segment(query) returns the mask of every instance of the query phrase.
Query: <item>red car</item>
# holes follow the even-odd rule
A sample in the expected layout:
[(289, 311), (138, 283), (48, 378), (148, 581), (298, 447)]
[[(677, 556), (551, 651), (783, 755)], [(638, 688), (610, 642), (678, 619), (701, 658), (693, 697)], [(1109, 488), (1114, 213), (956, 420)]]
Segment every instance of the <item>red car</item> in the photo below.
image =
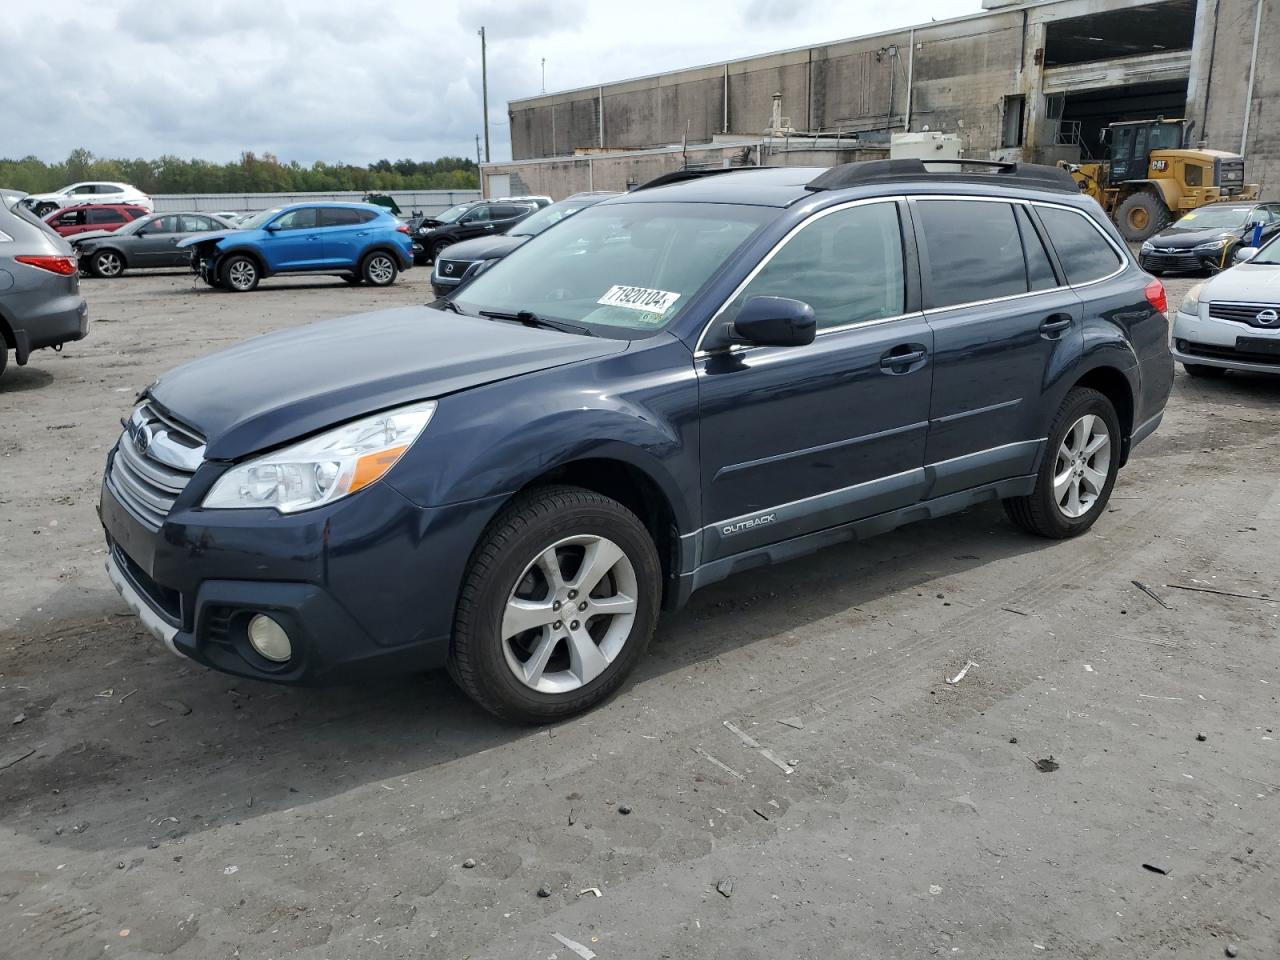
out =
[(86, 204), (68, 207), (57, 211), (45, 218), (45, 223), (62, 236), (69, 236), (90, 231), (114, 231), (134, 220), (151, 212), (142, 207), (129, 204)]

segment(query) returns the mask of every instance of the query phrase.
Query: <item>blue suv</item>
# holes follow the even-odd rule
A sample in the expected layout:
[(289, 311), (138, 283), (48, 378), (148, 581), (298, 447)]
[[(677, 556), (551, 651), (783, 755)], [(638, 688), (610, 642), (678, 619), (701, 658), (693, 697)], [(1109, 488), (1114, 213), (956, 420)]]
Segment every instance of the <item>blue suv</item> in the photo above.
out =
[(1047, 538), (1077, 537), (1103, 516), (1119, 469), (1160, 422), (1173, 379), (1164, 287), (1140, 269), (1102, 210), (1059, 169), (994, 163), (985, 171), (928, 172), (919, 161), (882, 161), (833, 167), (718, 171), (608, 199), (528, 241), (446, 299), (278, 332), (187, 363), (150, 384), (108, 459), (100, 503), (111, 580), (148, 628), (176, 652), (224, 672), (290, 684), (445, 666), (465, 691), (491, 712), (521, 722), (547, 722), (587, 708), (614, 692), (645, 651), (661, 610), (679, 608), (695, 589), (744, 571), (986, 502), (1002, 501), (1013, 524)]
[(191, 248), (191, 269), (209, 285), (239, 293), (255, 289), (262, 278), (280, 274), (313, 274), (338, 275), (351, 284), (364, 282), (378, 287), (393, 284), (399, 272), (413, 266), (412, 243), (408, 227), (384, 208), (368, 203), (296, 203), (259, 213), (234, 229), (202, 234), (177, 243), (178, 249)]

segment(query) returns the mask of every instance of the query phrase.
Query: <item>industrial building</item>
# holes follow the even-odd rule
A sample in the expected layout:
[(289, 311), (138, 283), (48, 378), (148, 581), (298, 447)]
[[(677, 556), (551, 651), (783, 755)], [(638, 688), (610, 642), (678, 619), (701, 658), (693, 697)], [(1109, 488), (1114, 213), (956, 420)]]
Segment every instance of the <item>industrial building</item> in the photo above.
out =
[(483, 165), (483, 188), (487, 195), (532, 192), (560, 197), (582, 189), (618, 189), (679, 167), (745, 164), (826, 164), (886, 155), (893, 134), (934, 132), (957, 138), (963, 157), (1041, 162), (1076, 161), (1106, 154), (1099, 132), (1117, 120), (1184, 117), (1193, 123), (1189, 144), (1243, 153), (1249, 181), (1260, 183), (1265, 197), (1280, 195), (1280, 0), (983, 0), (983, 12), (898, 30), (518, 100), (508, 103), (513, 161)]

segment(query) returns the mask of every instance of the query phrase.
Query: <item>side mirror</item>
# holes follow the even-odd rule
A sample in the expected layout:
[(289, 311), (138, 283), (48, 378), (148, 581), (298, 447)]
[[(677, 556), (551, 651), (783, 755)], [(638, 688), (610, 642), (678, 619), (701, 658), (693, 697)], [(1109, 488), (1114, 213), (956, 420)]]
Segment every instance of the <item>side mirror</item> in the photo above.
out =
[(813, 342), (816, 334), (816, 320), (812, 307), (802, 301), (782, 297), (760, 296), (751, 299), (741, 308), (734, 322), (732, 331), (736, 339), (763, 346), (803, 346)]
[(152, 231), (145, 227), (140, 229), (135, 233), (139, 237), (144, 237), (151, 233)]
[(1234, 262), (1239, 263), (1244, 263), (1253, 259), (1260, 250), (1256, 247), (1242, 247), (1235, 252), (1234, 257)]
[(277, 224), (274, 223), (264, 226), (265, 231), (273, 233), (278, 231), (281, 229)]

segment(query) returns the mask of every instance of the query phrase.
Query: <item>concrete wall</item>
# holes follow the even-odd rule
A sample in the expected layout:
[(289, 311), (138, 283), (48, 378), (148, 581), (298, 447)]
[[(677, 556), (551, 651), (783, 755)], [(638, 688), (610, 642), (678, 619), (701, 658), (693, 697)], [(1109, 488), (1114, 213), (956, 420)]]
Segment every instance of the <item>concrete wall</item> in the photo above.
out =
[[(603, 146), (640, 150), (678, 143), (687, 135), (690, 142), (705, 141), (718, 133), (759, 137), (770, 123), (773, 94), (781, 93), (783, 111), (795, 129), (811, 131), (904, 129), (910, 109), (913, 130), (924, 126), (963, 134), (971, 153), (986, 155), (998, 147), (1003, 94), (1017, 92), (1023, 27), (1021, 12), (1016, 10), (878, 35), (528, 99), (509, 104), (514, 160), (563, 155), (581, 147), (601, 145), (600, 112), (603, 103)], [(913, 80), (909, 104), (908, 73)]]
[[(1280, 2), (1276, 0), (1202, 0), (1196, 31), (1205, 35), (1207, 41), (1195, 51), (1187, 115), (1197, 121), (1196, 140), (1204, 139), (1211, 148), (1242, 152), (1246, 158), (1246, 179), (1260, 184), (1265, 199), (1280, 199)], [(1249, 93), (1250, 67), (1259, 3), (1262, 11), (1251, 97)], [(1242, 147), (1246, 114), (1248, 118), (1247, 140)]]
[[(509, 176), (511, 194), (546, 195), (558, 200), (575, 193), (590, 190), (626, 191), (629, 183), (641, 184), (662, 174), (682, 169), (686, 155), (677, 148), (634, 152), (599, 153), (592, 155), (482, 164), (482, 180), (487, 184), (490, 176)], [(777, 141), (773, 142), (738, 143), (692, 148), (687, 153), (690, 166), (705, 167), (741, 166), (744, 159), (753, 167), (760, 156), (768, 166), (804, 166), (827, 167), (840, 163), (887, 157), (887, 150), (854, 146), (846, 141), (841, 147), (810, 140)]]
[[(228, 194), (152, 195), (156, 212), (181, 211), (223, 211), (246, 212), (270, 209), (281, 205), (310, 201), (331, 201), (360, 202), (366, 194), (360, 191), (324, 193), (252, 193)], [(438, 213), (458, 203), (480, 198), (480, 191), (459, 190), (455, 191), (393, 191), (389, 193), (405, 214), (417, 210), (427, 213)]]

